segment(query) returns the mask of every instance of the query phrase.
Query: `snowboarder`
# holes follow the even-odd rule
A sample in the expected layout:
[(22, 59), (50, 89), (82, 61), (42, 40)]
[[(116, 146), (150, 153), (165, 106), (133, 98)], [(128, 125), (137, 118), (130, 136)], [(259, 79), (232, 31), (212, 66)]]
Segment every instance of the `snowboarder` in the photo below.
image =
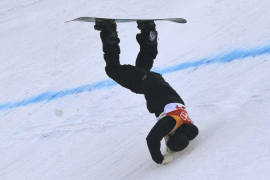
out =
[(147, 107), (150, 113), (154, 113), (158, 120), (147, 136), (147, 143), (152, 159), (159, 164), (166, 164), (169, 160), (168, 156), (163, 156), (160, 150), (160, 142), (164, 137), (167, 148), (171, 151), (179, 151), (188, 146), (190, 140), (194, 139), (198, 134), (198, 129), (190, 119), (186, 110), (185, 109), (185, 104), (181, 97), (177, 93), (163, 78), (159, 73), (150, 71), (158, 52), (157, 47), (158, 34), (156, 30), (154, 21), (137, 21), (138, 28), (141, 32), (137, 34), (136, 38), (140, 46), (140, 51), (137, 57), (135, 66), (129, 65), (121, 65), (119, 59), (120, 49), (119, 44), (120, 40), (118, 37), (117, 26), (114, 20), (107, 20), (103, 21), (96, 21), (94, 28), (99, 31), (103, 46), (104, 57), (106, 64), (105, 70), (108, 76), (122, 86), (129, 89), (133, 92), (139, 94), (144, 94), (147, 103)]

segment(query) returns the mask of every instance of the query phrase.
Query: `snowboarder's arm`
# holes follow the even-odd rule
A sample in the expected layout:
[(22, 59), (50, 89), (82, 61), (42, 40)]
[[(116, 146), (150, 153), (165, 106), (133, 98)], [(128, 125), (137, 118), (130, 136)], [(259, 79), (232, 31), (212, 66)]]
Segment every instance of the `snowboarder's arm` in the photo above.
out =
[(161, 155), (160, 146), (161, 146), (160, 142), (162, 139), (164, 137), (169, 134), (169, 133), (174, 127), (176, 123), (174, 119), (168, 116), (166, 116), (157, 122), (153, 128), (151, 130), (146, 139), (147, 140), (147, 144), (152, 158), (156, 163), (161, 164), (164, 158), (162, 154)]

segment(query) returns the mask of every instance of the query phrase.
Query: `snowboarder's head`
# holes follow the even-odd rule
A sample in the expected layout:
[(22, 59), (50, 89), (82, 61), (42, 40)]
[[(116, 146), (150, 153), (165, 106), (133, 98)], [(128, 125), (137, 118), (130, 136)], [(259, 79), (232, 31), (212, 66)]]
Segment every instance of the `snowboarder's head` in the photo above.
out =
[(190, 140), (192, 140), (198, 135), (199, 131), (197, 127), (195, 125), (191, 124), (182, 124), (174, 133), (169, 135), (167, 139), (167, 146), (173, 151), (179, 151), (183, 149), (188, 145)]
[(174, 151), (178, 151), (182, 150), (186, 147), (188, 146), (189, 142), (189, 141), (188, 137), (184, 134), (178, 131), (179, 132), (174, 133), (173, 135), (169, 135), (167, 143), (167, 147), (168, 146), (170, 150)]

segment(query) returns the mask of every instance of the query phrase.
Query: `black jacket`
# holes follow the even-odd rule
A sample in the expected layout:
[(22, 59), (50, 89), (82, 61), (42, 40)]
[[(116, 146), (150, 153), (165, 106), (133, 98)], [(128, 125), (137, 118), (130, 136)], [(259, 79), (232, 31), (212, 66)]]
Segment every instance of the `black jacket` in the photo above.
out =
[(162, 143), (160, 143), (163, 137), (167, 136), (174, 127), (176, 123), (176, 122), (172, 117), (168, 116), (166, 116), (157, 122), (153, 128), (151, 130), (148, 135), (146, 139), (147, 141), (148, 148), (152, 158), (155, 162), (160, 164), (163, 160), (163, 156), (160, 150), (161, 144)]

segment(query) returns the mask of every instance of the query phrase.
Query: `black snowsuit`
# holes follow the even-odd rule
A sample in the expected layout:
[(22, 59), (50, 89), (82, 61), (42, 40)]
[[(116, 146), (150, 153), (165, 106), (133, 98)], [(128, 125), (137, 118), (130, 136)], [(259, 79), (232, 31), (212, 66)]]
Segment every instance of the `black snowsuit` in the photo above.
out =
[[(103, 44), (104, 58), (106, 62), (105, 70), (108, 76), (122, 86), (129, 89), (133, 92), (139, 94), (144, 94), (149, 112), (154, 113), (157, 118), (163, 111), (166, 104), (171, 103), (179, 103), (184, 105), (184, 102), (174, 89), (165, 81), (161, 74), (154, 72), (150, 71), (153, 65), (154, 60), (156, 57), (158, 52), (157, 49), (157, 44), (153, 45), (149, 45), (143, 42), (147, 34), (143, 33), (137, 35), (137, 40), (140, 45), (140, 51), (137, 57), (135, 66), (129, 65), (121, 65), (119, 61), (120, 48), (119, 45), (120, 40), (118, 38), (118, 43), (113, 44), (107, 41), (108, 37), (108, 32), (101, 32), (101, 37)], [(174, 119), (168, 116), (167, 116), (157, 122), (150, 132), (147, 137), (147, 144), (151, 155), (153, 160), (157, 163), (162, 163), (163, 159), (160, 149), (160, 142), (174, 127), (176, 123)], [(188, 144), (189, 139), (185, 136), (182, 140), (183, 148), (185, 148)]]

